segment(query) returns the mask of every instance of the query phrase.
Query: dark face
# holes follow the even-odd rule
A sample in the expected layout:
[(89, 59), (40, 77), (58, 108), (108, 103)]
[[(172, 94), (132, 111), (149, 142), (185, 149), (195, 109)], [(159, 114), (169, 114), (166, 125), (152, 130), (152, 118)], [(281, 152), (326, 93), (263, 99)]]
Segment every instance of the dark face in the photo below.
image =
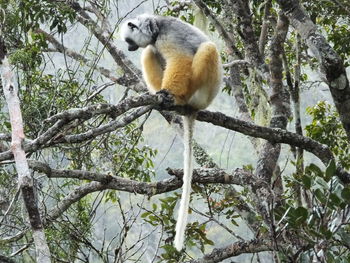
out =
[(125, 39), (125, 40), (128, 44), (128, 50), (131, 51), (136, 51), (139, 47), (132, 39), (128, 38)]

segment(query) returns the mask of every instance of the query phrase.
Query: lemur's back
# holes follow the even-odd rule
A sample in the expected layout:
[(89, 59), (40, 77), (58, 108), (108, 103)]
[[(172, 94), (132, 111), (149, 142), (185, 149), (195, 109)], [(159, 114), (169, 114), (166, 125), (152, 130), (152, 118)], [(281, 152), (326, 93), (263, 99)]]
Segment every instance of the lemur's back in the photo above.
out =
[[(175, 18), (163, 17), (158, 17), (159, 19), (158, 21), (159, 33), (157, 41), (159, 43), (165, 42), (169, 43), (169, 42), (173, 44), (178, 47), (181, 47), (189, 53), (189, 54), (194, 55), (201, 43), (209, 41), (206, 35), (204, 34), (198, 29)], [(157, 42), (156, 46), (157, 48)]]

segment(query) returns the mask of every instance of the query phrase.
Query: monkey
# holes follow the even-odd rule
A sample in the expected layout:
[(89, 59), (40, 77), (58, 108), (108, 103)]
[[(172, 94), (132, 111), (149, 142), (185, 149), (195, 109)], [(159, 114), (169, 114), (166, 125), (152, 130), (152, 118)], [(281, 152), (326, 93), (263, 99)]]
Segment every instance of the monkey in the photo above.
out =
[(135, 51), (139, 48), (144, 48), (141, 57), (142, 74), (149, 90), (153, 94), (166, 91), (173, 95), (176, 105), (187, 105), (194, 109), (194, 113), (183, 116), (184, 141), (184, 159), (183, 188), (175, 231), (174, 245), (178, 252), (182, 250), (184, 241), (188, 215), (193, 167), (192, 141), (194, 125), (197, 111), (204, 109), (209, 106), (218, 92), (222, 79), (222, 67), (219, 53), (215, 44), (201, 31), (197, 28), (176, 18), (144, 14), (128, 20), (121, 27), (121, 37), (128, 45), (128, 51)]

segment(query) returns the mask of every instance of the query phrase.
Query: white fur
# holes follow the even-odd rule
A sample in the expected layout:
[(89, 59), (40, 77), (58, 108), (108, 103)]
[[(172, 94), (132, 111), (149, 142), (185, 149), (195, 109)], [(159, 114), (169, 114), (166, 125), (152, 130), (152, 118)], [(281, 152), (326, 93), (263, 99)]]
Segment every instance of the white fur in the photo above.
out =
[(122, 25), (120, 29), (120, 34), (122, 39), (125, 41), (126, 38), (129, 37), (133, 38), (132, 31), (129, 27), (128, 24), (129, 22), (133, 22), (131, 23), (135, 24), (137, 23), (137, 19), (128, 19), (130, 20), (125, 21)]
[(182, 192), (176, 227), (176, 233), (174, 243), (175, 248), (179, 251), (182, 249), (184, 241), (187, 222), (189, 205), (191, 189), (191, 185), (193, 169), (193, 163), (192, 142), (193, 132), (195, 120), (195, 113), (194, 115), (184, 116), (183, 119), (184, 133), (183, 137), (184, 143), (184, 168)]
[[(134, 19), (130, 19), (123, 23), (120, 30), (120, 34), (123, 40), (127, 38), (131, 38), (134, 42), (138, 44), (139, 47), (143, 47), (143, 48), (149, 45), (152, 40), (151, 36), (142, 31), (143, 24), (142, 26), (143, 18), (148, 16), (140, 16)], [(128, 25), (129, 21), (130, 22), (138, 27), (138, 28), (131, 29)]]
[(218, 88), (216, 89), (212, 89), (214, 88), (210, 85), (204, 85), (194, 93), (191, 97), (188, 103), (191, 106), (197, 109), (204, 109), (210, 105), (210, 104), (217, 94), (219, 90)]

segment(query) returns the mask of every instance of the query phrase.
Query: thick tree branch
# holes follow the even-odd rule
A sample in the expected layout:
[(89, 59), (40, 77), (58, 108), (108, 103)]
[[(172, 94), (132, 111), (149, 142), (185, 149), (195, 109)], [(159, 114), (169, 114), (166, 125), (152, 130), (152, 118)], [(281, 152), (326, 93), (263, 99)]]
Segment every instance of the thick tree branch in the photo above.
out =
[(46, 263), (51, 262), (51, 255), (46, 241), (38, 205), (38, 201), (36, 197), (32, 178), (29, 169), (24, 149), (22, 147), (22, 143), (25, 137), (23, 127), (22, 113), (21, 112), (19, 99), (17, 95), (18, 91), (17, 87), (14, 83), (14, 77), (7, 58), (5, 54), (5, 46), (0, 43), (0, 72), (3, 89), (9, 112), (12, 132), (11, 151), (14, 156), (15, 164), (18, 175), (18, 185), (21, 190), (26, 209), (27, 210), (34, 240), (36, 252), (36, 260), (40, 263)]
[(271, 14), (270, 10), (272, 6), (272, 1), (270, 0), (266, 0), (265, 2), (264, 13), (263, 22), (261, 28), (261, 32), (259, 38), (259, 51), (262, 56), (264, 56), (264, 52), (266, 44), (268, 37), (268, 32), (270, 21), (269, 23), (270, 18), (270, 14)]
[[(275, 33), (270, 46), (270, 62), (269, 66), (270, 74), (270, 85), (271, 91), (270, 100), (272, 111), (272, 116), (270, 122), (270, 128), (276, 128), (285, 129), (290, 115), (290, 100), (288, 92), (283, 84), (283, 71), (282, 56), (284, 49), (283, 47), (289, 24), (287, 19), (284, 15), (280, 15), (278, 21)], [(264, 146), (259, 159), (256, 174), (270, 183), (273, 172), (276, 166), (280, 151), (280, 144), (274, 144), (268, 141)]]
[(301, 147), (317, 156), (322, 162), (327, 163), (333, 159), (333, 155), (327, 146), (311, 139), (307, 137), (304, 137), (288, 131), (277, 128), (272, 128), (260, 126), (231, 117), (219, 112), (200, 111), (197, 116), (197, 120), (202, 121), (209, 122), (215, 125), (239, 132), (246, 135), (267, 140), (273, 143), (285, 143), (294, 146)]
[(104, 104), (96, 104), (81, 108), (73, 108), (57, 114), (52, 116), (44, 121), (48, 123), (52, 123), (60, 120), (71, 121), (76, 119), (80, 119), (86, 120), (98, 115), (104, 114), (109, 115), (113, 118), (121, 115), (131, 109), (143, 106), (154, 105), (156, 106), (164, 102), (163, 95), (158, 95), (144, 94), (142, 95), (128, 98), (115, 105), (106, 103)]
[[(147, 94), (145, 95), (136, 97), (132, 97), (124, 100), (120, 103), (116, 105), (108, 104), (98, 104), (89, 106), (82, 108), (69, 109), (69, 110), (59, 113), (47, 119), (45, 122), (50, 123), (55, 123), (41, 135), (34, 140), (29, 143), (24, 145), (24, 148), (27, 153), (36, 151), (41, 148), (54, 137), (61, 132), (63, 127), (72, 121), (77, 119), (82, 120), (87, 120), (97, 115), (106, 114), (114, 118), (122, 114), (131, 109), (142, 106), (153, 105), (160, 105), (164, 101), (163, 96), (159, 95), (151, 95)], [(0, 153), (0, 161), (12, 159), (12, 155), (11, 151), (7, 151)]]
[[(283, 47), (289, 26), (288, 19), (282, 14), (280, 13), (274, 35), (271, 41), (270, 50), (270, 65), (269, 63), (270, 77), (269, 84), (271, 89), (270, 96), (270, 102), (272, 110), (272, 116), (270, 122), (270, 127), (275, 128), (286, 129), (288, 118), (290, 115), (290, 100), (288, 92), (283, 84), (283, 77), (282, 56), (284, 49)], [(265, 181), (268, 186), (272, 185), (272, 178), (278, 164), (278, 159), (280, 155), (281, 145), (272, 143), (268, 140), (263, 146), (258, 160), (255, 175)], [(252, 187), (253, 191), (255, 194), (255, 201), (257, 209), (270, 229), (270, 234), (274, 235), (274, 216), (271, 212), (271, 207), (279, 206), (281, 197), (278, 196), (274, 193), (283, 193), (282, 189), (279, 189), (273, 193), (269, 187)], [(279, 174), (277, 178), (281, 183), (276, 185), (282, 188), (282, 180)]]
[[(39, 161), (30, 160), (30, 167), (35, 171), (46, 174), (49, 178), (67, 178), (83, 180), (90, 180), (95, 182), (77, 188), (58, 204), (56, 208), (49, 212), (48, 219), (52, 221), (65, 211), (70, 205), (84, 197), (86, 195), (93, 192), (108, 189), (118, 190), (133, 193), (143, 194), (149, 196), (160, 194), (181, 188), (182, 184), (181, 180), (183, 173), (183, 169), (168, 169), (168, 174), (176, 176), (171, 178), (156, 182), (148, 183), (141, 182), (107, 174), (98, 173), (78, 170), (65, 170), (53, 169), (48, 165)], [(209, 169), (200, 168), (202, 169), (195, 169), (193, 175), (193, 183), (208, 184), (214, 183), (229, 184), (234, 184), (242, 186), (253, 185), (258, 185), (265, 183), (256, 178), (250, 173), (241, 169), (237, 169), (230, 174), (225, 171), (217, 168)], [(237, 213), (241, 214), (243, 219), (245, 219), (248, 225), (255, 234), (258, 230), (261, 223), (249, 219), (255, 218), (254, 213), (241, 197), (237, 197), (237, 203), (235, 206)]]
[[(160, 108), (164, 110), (174, 110), (181, 115), (186, 114), (190, 111), (185, 107), (173, 106), (168, 104), (164, 104), (164, 99), (162, 95), (153, 95), (145, 94), (145, 95), (129, 98), (117, 105), (105, 104), (92, 105), (87, 107), (69, 110), (58, 114), (47, 119), (48, 123), (57, 122), (40, 136), (29, 143), (24, 145), (24, 148), (27, 153), (35, 151), (44, 146), (45, 143), (58, 134), (64, 125), (75, 119), (86, 120), (99, 114), (108, 114), (114, 117), (123, 113), (135, 107), (152, 105), (156, 108)], [(302, 148), (312, 153), (319, 158), (323, 163), (327, 164), (333, 159), (333, 155), (327, 146), (311, 139), (285, 130), (260, 126), (231, 117), (219, 112), (200, 111), (197, 115), (197, 120), (206, 122), (248, 135), (253, 137), (265, 139), (273, 143), (283, 143)], [(8, 160), (12, 158), (12, 153), (9, 151), (0, 153), (0, 161)]]

